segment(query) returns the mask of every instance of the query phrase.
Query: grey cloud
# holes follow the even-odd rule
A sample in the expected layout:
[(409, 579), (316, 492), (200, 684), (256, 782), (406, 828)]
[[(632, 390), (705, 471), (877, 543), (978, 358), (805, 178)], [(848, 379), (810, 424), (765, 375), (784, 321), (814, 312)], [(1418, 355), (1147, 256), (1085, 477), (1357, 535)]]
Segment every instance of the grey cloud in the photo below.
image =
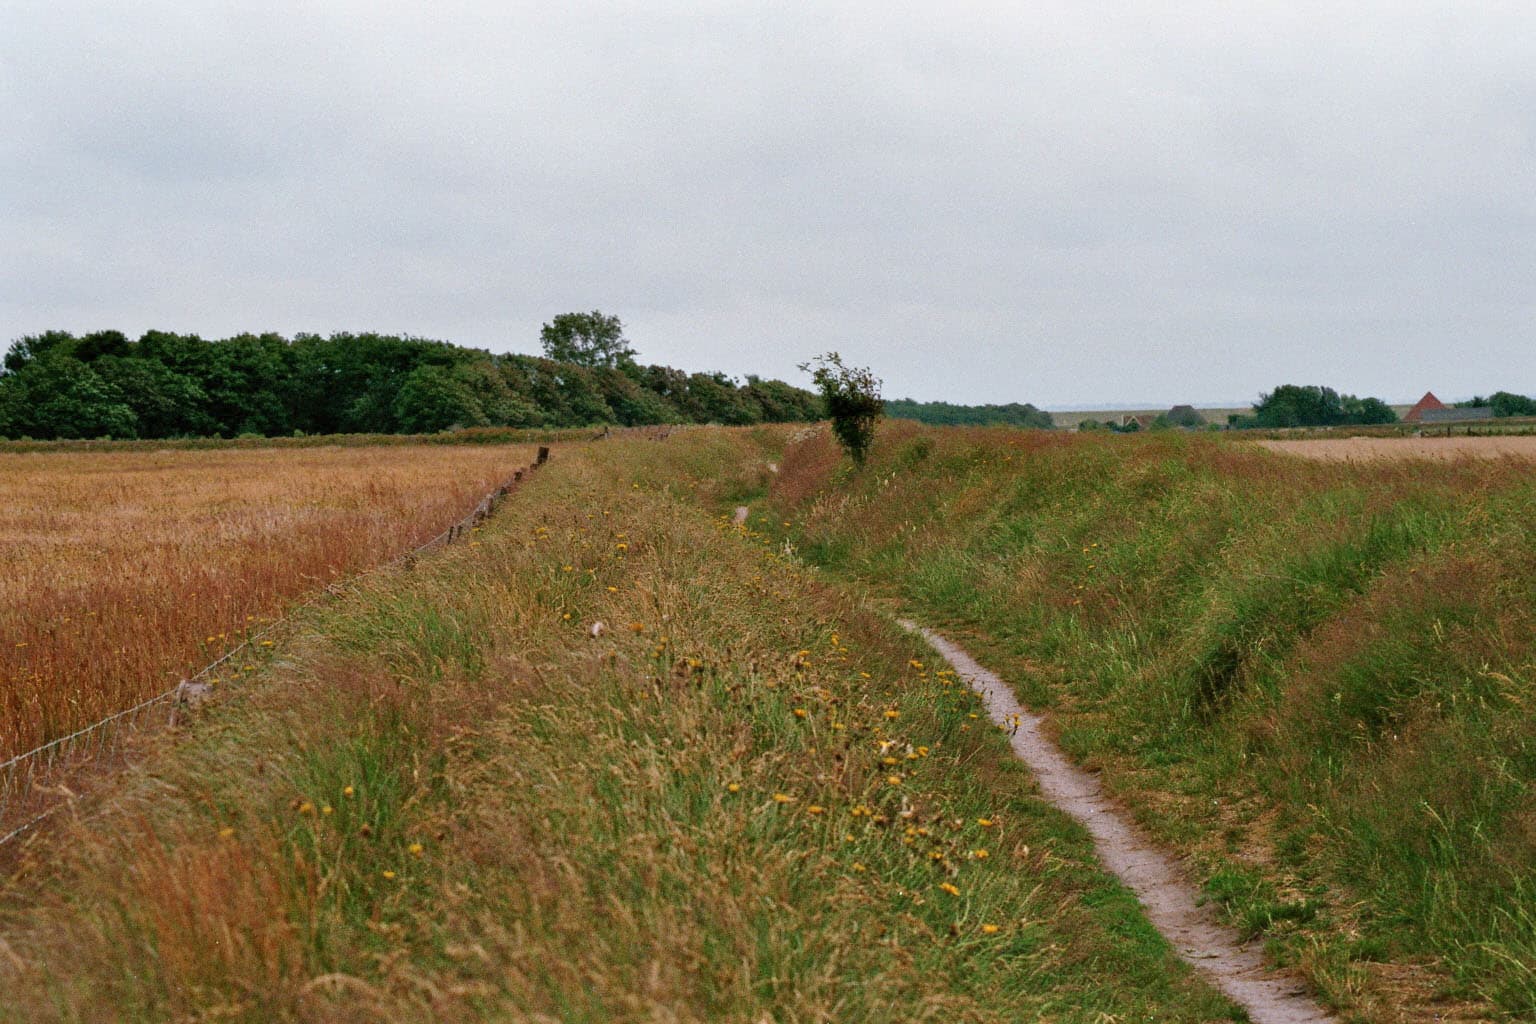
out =
[(11, 336), (49, 327), (189, 331), (391, 329), (502, 349), (533, 349), (539, 323), (560, 311), (598, 307), (623, 315), (643, 356), (677, 365), (796, 377), (795, 363), (832, 346), (885, 376), (888, 393), (955, 400), (1066, 403), (1242, 399), (1283, 381), (1316, 382), (1397, 398), (1508, 387), (1536, 391), (1528, 328), (1532, 311), (1536, 17), (1518, 6), (1221, 4), (1064, 4), (963, 4), (942, 11), (886, 4), (648, 4), (220, 5), (7, 4), (0, 50), (0, 113), (18, 129), (0, 140), (7, 250), (0, 265), (0, 312)]

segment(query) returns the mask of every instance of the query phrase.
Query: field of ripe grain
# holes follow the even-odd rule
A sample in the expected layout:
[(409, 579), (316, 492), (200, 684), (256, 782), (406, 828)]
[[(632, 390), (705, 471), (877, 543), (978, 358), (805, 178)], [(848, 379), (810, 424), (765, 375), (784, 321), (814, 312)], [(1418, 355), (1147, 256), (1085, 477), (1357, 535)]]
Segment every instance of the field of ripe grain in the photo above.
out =
[(1338, 437), (1298, 440), (1261, 440), (1259, 444), (1273, 451), (1324, 461), (1363, 461), (1414, 459), (1502, 458), (1507, 457), (1536, 458), (1536, 435), (1497, 435), (1491, 436), (1419, 437)]
[(508, 446), (400, 447), (92, 452), (0, 453), (0, 758), (25, 750), (154, 695), (238, 642), (246, 631), (276, 615), (295, 597), (407, 551), (466, 514), (482, 496), (530, 460), (531, 449)]

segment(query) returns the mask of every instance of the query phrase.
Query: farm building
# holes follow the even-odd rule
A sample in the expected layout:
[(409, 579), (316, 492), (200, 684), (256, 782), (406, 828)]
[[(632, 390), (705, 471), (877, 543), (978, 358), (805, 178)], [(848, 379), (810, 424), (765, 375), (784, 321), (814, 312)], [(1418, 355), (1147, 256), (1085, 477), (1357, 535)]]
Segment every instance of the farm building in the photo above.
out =
[(1403, 417), (1403, 422), (1421, 422), (1426, 411), (1441, 411), (1448, 408), (1431, 392), (1427, 392)]
[(1446, 406), (1431, 392), (1427, 392), (1403, 417), (1403, 422), (1438, 424), (1484, 420), (1493, 418), (1495, 414), (1493, 408), (1488, 406), (1466, 407), (1456, 407)]
[(1495, 413), (1491, 406), (1478, 406), (1476, 407), (1449, 407), (1436, 410), (1425, 410), (1419, 422), (1427, 424), (1439, 424), (1485, 420), (1494, 418)]

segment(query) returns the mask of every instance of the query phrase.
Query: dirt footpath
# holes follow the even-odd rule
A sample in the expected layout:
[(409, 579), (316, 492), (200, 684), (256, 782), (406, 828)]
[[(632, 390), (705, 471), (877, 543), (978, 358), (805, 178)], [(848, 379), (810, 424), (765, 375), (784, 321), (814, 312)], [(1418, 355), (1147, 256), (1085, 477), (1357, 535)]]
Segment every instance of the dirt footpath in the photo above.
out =
[(1210, 906), (1203, 904), (1172, 856), (1153, 846), (1107, 798), (1095, 777), (1077, 768), (1045, 736), (1039, 718), (1021, 707), (1010, 687), (956, 645), (933, 631), (903, 620), (901, 626), (921, 634), (985, 700), (992, 721), (1011, 730), (1014, 752), (1031, 767), (1046, 798), (1081, 822), (1092, 835), (1101, 862), (1132, 889), (1145, 907), (1149, 921), (1173, 944), (1179, 955), (1247, 1011), (1252, 1024), (1330, 1024), (1335, 1020), (1308, 995), (1299, 980), (1266, 970), (1260, 942), (1244, 943), (1235, 931), (1217, 922)]
[(1334, 438), (1307, 440), (1261, 440), (1258, 444), (1271, 450), (1307, 458), (1329, 461), (1366, 461), (1382, 459), (1453, 459), (1473, 457), (1486, 458), (1512, 457), (1536, 459), (1536, 435), (1508, 435), (1504, 436), (1375, 438), (1368, 437)]

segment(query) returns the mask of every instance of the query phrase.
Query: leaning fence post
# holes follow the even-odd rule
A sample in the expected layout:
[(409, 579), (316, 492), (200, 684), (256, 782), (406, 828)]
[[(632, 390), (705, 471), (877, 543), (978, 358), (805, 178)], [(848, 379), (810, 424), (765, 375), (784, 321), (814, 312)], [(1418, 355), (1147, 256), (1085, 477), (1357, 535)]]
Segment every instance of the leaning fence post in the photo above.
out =
[(547, 462), (550, 452), (549, 446), (540, 446), (538, 450), (536, 466), (541, 466)]

